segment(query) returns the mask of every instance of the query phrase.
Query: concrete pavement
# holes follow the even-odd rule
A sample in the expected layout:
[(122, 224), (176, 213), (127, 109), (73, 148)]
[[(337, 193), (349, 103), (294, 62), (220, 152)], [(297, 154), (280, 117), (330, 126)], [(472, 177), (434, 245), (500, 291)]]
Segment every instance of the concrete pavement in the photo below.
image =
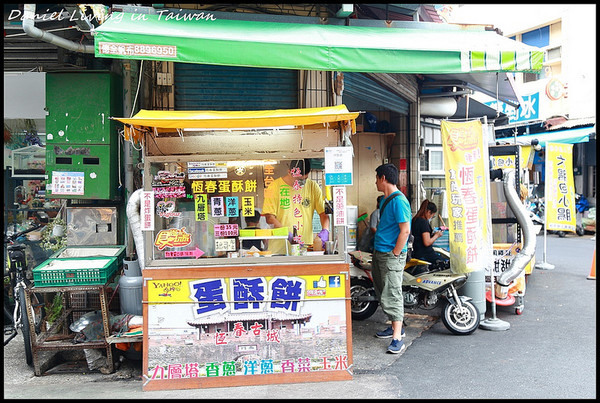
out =
[[(380, 309), (368, 321), (353, 321), (354, 376), (352, 381), (346, 381), (183, 390), (142, 392), (141, 365), (139, 361), (126, 360), (114, 374), (86, 373), (62, 373), (37, 377), (24, 361), (22, 340), (16, 338), (4, 348), (4, 399), (62, 399), (203, 398), (255, 398), (259, 399), (285, 398), (360, 399), (403, 398), (451, 399), (466, 398), (591, 398), (596, 398), (596, 280), (588, 280), (595, 244), (590, 235), (559, 238), (555, 235), (547, 235), (547, 261), (555, 265), (555, 269), (550, 271), (535, 270), (528, 278), (523, 315), (515, 315), (513, 307), (497, 307), (497, 317), (509, 323), (510, 329), (503, 331), (478, 330), (468, 336), (453, 336), (437, 318), (440, 309), (407, 317), (407, 348), (403, 354), (395, 355), (384, 353), (390, 340), (373, 338), (374, 332), (385, 327), (385, 318)], [(541, 262), (543, 255), (543, 237), (540, 233), (537, 238), (536, 257)], [(489, 305), (486, 317), (492, 317)]]

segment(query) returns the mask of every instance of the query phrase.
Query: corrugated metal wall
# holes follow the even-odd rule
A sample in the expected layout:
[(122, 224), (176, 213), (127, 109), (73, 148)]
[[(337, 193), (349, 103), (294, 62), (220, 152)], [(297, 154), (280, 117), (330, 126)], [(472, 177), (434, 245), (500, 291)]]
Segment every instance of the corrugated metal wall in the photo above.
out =
[(175, 110), (260, 110), (298, 108), (298, 71), (294, 70), (236, 67), (181, 63), (175, 63)]
[(409, 112), (409, 103), (401, 97), (383, 87), (371, 79), (361, 73), (344, 73), (344, 96), (349, 96), (372, 104), (381, 106), (390, 110), (407, 116)]
[(409, 102), (412, 103), (418, 102), (419, 86), (416, 75), (412, 74), (407, 74), (391, 73), (387, 74), (383, 73), (378, 74), (376, 73), (370, 73), (366, 75), (373, 79), (379, 77), (379, 79), (384, 79), (389, 77), (393, 82), (394, 80), (396, 84), (391, 87), (394, 90), (403, 98)]

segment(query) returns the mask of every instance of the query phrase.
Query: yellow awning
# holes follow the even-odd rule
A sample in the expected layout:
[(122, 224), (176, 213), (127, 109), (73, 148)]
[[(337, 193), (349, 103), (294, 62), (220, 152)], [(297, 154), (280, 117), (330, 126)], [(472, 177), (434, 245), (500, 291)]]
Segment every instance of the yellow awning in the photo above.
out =
[(210, 129), (275, 128), (285, 126), (294, 126), (309, 125), (352, 120), (358, 118), (359, 112), (349, 112), (345, 105), (339, 105), (331, 107), (295, 109), (262, 110), (250, 111), (169, 111), (141, 110), (131, 118), (112, 118), (128, 125), (139, 127), (151, 127), (167, 129)]

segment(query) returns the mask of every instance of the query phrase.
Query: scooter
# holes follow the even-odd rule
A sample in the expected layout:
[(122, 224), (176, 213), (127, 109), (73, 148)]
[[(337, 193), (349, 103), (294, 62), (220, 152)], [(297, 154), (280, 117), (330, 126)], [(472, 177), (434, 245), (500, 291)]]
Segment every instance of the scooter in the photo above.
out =
[(529, 213), (529, 216), (534, 225), (540, 226), (543, 230), (544, 222), (544, 206), (543, 199), (536, 198), (530, 201), (527, 209)]
[[(479, 325), (480, 315), (476, 306), (471, 302), (471, 298), (466, 296), (458, 296), (457, 290), (466, 283), (467, 275), (452, 273), (448, 262), (434, 264), (415, 258), (410, 258), (406, 264), (403, 276), (403, 296), (405, 309), (432, 309), (437, 306), (441, 296), (448, 300), (443, 310), (442, 321), (448, 330), (453, 334), (466, 335), (473, 333)], [(374, 314), (378, 306), (378, 302), (374, 288), (371, 270), (372, 255), (368, 252), (358, 251), (349, 252), (353, 264), (350, 271), (351, 277), (351, 306), (352, 318), (356, 320), (365, 320)], [(433, 248), (439, 253), (448, 256), (448, 252), (440, 248)]]
[[(544, 198), (538, 197), (529, 202), (528, 210), (530, 218), (535, 225), (541, 226), (540, 231), (544, 230), (545, 209)], [(581, 223), (581, 218), (579, 213), (581, 213), (590, 207), (585, 207), (587, 200), (581, 194), (575, 193), (576, 211), (577, 215), (576, 226), (576, 234), (582, 237), (585, 233), (584, 227)], [(556, 233), (560, 238), (564, 238), (566, 235), (566, 231), (548, 231), (548, 233)]]

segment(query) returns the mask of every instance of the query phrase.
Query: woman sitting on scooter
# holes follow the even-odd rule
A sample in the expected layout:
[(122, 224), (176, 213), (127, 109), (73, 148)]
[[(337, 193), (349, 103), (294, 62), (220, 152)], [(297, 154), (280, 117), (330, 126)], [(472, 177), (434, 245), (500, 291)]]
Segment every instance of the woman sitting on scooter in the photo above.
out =
[(439, 261), (444, 263), (447, 259), (434, 250), (432, 244), (443, 235), (443, 230), (433, 232), (429, 221), (434, 217), (437, 212), (437, 206), (426, 198), (422, 203), (411, 223), (411, 232), (414, 237), (412, 255), (412, 257), (429, 262), (434, 264)]

